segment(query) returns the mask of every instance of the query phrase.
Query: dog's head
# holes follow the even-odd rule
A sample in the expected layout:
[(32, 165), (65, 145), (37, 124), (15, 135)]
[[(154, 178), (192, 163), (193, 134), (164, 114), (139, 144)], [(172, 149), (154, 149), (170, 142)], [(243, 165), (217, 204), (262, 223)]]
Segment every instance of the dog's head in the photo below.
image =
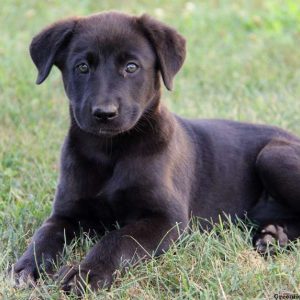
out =
[(37, 84), (42, 83), (48, 76), (54, 64), (61, 70), (65, 89), (70, 101), (72, 113), (78, 126), (84, 131), (99, 135), (115, 135), (121, 132), (127, 131), (134, 127), (145, 111), (155, 104), (159, 98), (159, 71), (163, 79), (165, 85), (170, 91), (173, 78), (182, 66), (185, 56), (185, 39), (170, 27), (145, 15), (136, 17), (114, 12), (93, 15), (85, 18), (74, 18), (61, 21), (53, 24), (34, 37), (30, 47), (30, 54), (38, 70)]

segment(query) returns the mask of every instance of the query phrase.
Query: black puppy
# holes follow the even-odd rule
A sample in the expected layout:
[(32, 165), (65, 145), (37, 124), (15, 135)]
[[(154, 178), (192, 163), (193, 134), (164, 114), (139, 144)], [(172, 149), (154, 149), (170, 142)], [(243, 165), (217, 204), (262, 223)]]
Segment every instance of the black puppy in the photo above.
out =
[[(62, 150), (60, 178), (51, 215), (36, 233), (28, 249), (14, 267), (16, 279), (23, 282), (37, 279), (41, 263), (45, 264), (46, 270), (50, 272), (51, 262), (63, 248), (65, 237), (69, 242), (82, 226), (84, 230), (103, 234), (106, 229), (111, 230), (90, 251), (78, 267), (64, 267), (61, 272), (64, 290), (78, 289), (86, 277), (93, 289), (111, 284), (113, 272), (126, 262), (135, 262), (152, 254), (158, 255), (165, 251), (187, 226), (191, 215), (216, 221), (219, 215), (224, 213), (242, 218), (246, 213), (259, 224), (260, 228), (254, 239), (254, 246), (263, 253), (270, 242), (278, 242), (283, 245), (300, 235), (300, 140), (278, 128), (219, 120), (186, 120), (171, 113), (160, 102), (160, 74), (166, 87), (171, 90), (173, 77), (182, 66), (185, 56), (185, 39), (173, 29), (145, 15), (136, 17), (110, 12), (87, 17), (63, 20), (45, 29), (33, 39), (30, 49), (30, 54), (39, 72), (37, 83), (43, 83), (54, 64), (61, 70), (66, 93), (70, 101), (70, 113), (71, 125)], [(116, 221), (121, 228), (115, 230)]]

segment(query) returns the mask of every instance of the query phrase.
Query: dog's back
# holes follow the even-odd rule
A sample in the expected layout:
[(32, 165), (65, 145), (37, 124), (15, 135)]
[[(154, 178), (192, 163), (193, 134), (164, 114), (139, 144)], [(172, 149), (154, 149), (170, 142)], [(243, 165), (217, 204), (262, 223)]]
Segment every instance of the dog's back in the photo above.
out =
[(178, 121), (187, 133), (195, 150), (194, 164), (195, 168), (194, 184), (191, 202), (191, 211), (192, 215), (217, 221), (220, 215), (224, 213), (229, 215), (243, 217), (247, 211), (248, 213), (258, 201), (263, 191), (263, 187), (260, 181), (259, 175), (256, 170), (256, 163), (257, 157), (262, 148), (268, 144), (272, 139), (300, 141), (295, 136), (277, 127), (224, 120), (205, 119), (199, 120), (189, 120), (177, 117)]

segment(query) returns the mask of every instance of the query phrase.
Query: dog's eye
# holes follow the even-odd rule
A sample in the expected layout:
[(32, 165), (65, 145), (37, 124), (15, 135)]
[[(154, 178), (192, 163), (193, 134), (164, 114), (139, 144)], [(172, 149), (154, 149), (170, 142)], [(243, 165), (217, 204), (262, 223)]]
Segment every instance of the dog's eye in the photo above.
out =
[(138, 65), (134, 63), (128, 63), (126, 66), (125, 71), (128, 73), (135, 73), (133, 72), (137, 71), (138, 67)]
[(87, 64), (83, 63), (80, 64), (76, 67), (79, 72), (85, 74), (89, 72), (89, 68)]

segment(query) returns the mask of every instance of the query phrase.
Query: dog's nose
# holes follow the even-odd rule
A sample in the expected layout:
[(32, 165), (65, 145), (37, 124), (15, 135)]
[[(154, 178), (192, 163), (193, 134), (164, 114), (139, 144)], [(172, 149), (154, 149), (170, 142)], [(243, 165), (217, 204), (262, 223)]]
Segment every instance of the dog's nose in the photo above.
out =
[(115, 119), (118, 115), (118, 110), (117, 106), (113, 105), (108, 105), (106, 106), (97, 106), (92, 108), (92, 114), (94, 117), (96, 119), (100, 121), (109, 121)]

